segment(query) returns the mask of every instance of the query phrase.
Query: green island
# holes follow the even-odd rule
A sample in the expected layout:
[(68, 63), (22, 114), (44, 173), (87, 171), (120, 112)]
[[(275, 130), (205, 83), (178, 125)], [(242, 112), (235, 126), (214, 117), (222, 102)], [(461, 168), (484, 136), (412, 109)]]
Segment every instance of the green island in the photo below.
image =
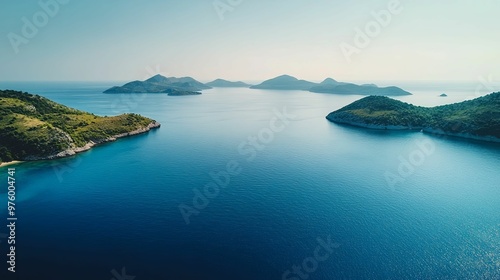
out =
[(98, 144), (113, 141), (119, 138), (146, 132), (152, 129), (160, 127), (160, 124), (153, 120), (136, 114), (126, 114), (110, 117), (103, 117), (67, 107), (40, 96), (22, 92), (9, 90), (0, 90), (0, 162), (21, 161), (52, 159), (64, 157), (88, 150)]
[(249, 87), (252, 89), (260, 89), (281, 90), (304, 90), (306, 91), (317, 85), (315, 83), (304, 80), (300, 80), (292, 76), (288, 75), (282, 75), (265, 81), (260, 84)]
[(213, 81), (205, 84), (206, 85), (212, 87), (232, 88), (236, 88), (240, 87), (244, 88), (248, 88), (252, 85), (239, 81), (235, 82), (222, 79), (217, 79)]
[(401, 130), (421, 130), (429, 133), (447, 135), (486, 141), (500, 142), (500, 91), (478, 98), (458, 103), (429, 108), (416, 106), (386, 97), (380, 96), (371, 96), (363, 98), (329, 114), (326, 118), (332, 122), (374, 129)]
[(104, 93), (166, 93), (171, 96), (201, 95), (201, 90), (209, 89), (212, 88), (190, 77), (174, 78), (176, 77), (165, 77), (158, 74), (144, 81), (135, 81), (127, 83), (122, 86), (115, 86), (104, 91)]
[(412, 94), (398, 87), (393, 86), (387, 87), (379, 87), (374, 84), (367, 84), (359, 85), (351, 83), (339, 82), (331, 78), (326, 78), (322, 83), (316, 83), (304, 80), (300, 80), (290, 75), (284, 75), (271, 79), (267, 80), (258, 85), (252, 86), (249, 88), (254, 89), (288, 90), (299, 90), (308, 91), (316, 93), (322, 93), (346, 95), (369, 95), (392, 96), (412, 95)]

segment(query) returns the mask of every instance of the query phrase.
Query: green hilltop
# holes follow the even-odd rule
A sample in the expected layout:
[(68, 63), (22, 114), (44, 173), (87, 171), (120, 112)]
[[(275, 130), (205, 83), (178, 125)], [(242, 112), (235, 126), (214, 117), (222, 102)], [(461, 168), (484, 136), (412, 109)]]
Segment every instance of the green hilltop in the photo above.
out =
[(40, 96), (17, 91), (7, 90), (0, 92), (0, 161), (49, 159), (67, 156), (79, 152), (90, 149), (94, 145), (115, 140), (121, 137), (141, 133), (160, 126), (160, 124), (151, 119), (135, 114), (127, 114), (111, 117), (102, 117), (67, 107)]
[(292, 76), (287, 75), (283, 75), (272, 79), (267, 80), (258, 85), (251, 86), (250, 89), (291, 90), (303, 90), (318, 93), (340, 94), (345, 95), (369, 95), (392, 96), (410, 95), (412, 94), (398, 87), (393, 86), (387, 87), (379, 87), (374, 84), (367, 84), (359, 85), (351, 83), (339, 82), (331, 78), (326, 79), (320, 83), (316, 83), (304, 80), (300, 80)]
[(202, 90), (208, 89), (212, 88), (190, 77), (174, 78), (176, 77), (165, 77), (158, 74), (144, 81), (135, 81), (127, 83), (122, 86), (115, 86), (104, 91), (104, 93), (166, 93), (169, 95), (177, 96), (194, 95), (200, 95)]
[(333, 122), (377, 129), (401, 129), (422, 130), (432, 133), (443, 134), (489, 141), (500, 142), (500, 92), (458, 103), (430, 108), (411, 105), (391, 98), (380, 96), (370, 96), (354, 102), (328, 115), (327, 119)]

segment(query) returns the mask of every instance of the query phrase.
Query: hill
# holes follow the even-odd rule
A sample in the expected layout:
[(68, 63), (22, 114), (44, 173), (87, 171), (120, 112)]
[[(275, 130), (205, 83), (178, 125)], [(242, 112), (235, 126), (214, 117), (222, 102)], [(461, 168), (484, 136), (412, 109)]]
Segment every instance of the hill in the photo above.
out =
[(310, 92), (323, 93), (341, 94), (350, 95), (367, 95), (390, 96), (395, 96), (410, 95), (412, 94), (398, 87), (393, 86), (389, 87), (378, 87), (373, 84), (358, 85), (350, 83), (339, 83), (335, 84), (324, 84), (310, 88)]
[(115, 86), (103, 92), (106, 93), (169, 93), (173, 91), (171, 90), (176, 90), (178, 94), (183, 93), (182, 95), (194, 95), (201, 94), (195, 92), (207, 89), (212, 88), (190, 77), (186, 77), (178, 78), (172, 77), (168, 78), (161, 75), (156, 75), (144, 81), (135, 81), (127, 83), (122, 86)]
[(217, 79), (213, 81), (205, 84), (208, 86), (213, 87), (245, 87), (247, 88), (251, 86), (251, 85), (245, 83), (240, 81), (235, 82), (229, 81), (222, 79)]
[(261, 89), (282, 90), (308, 90), (312, 87), (316, 85), (315, 83), (303, 80), (300, 80), (294, 77), (287, 75), (283, 75), (263, 82), (261, 84), (250, 87), (250, 88), (255, 89)]
[(380, 129), (421, 130), (431, 133), (442, 134), (488, 141), (500, 142), (500, 91), (476, 99), (453, 104), (429, 108), (416, 106), (386, 97), (376, 96), (369, 96), (348, 105), (328, 115), (327, 119), (334, 122), (369, 128)]
[(345, 84), (347, 83), (339, 82), (331, 78), (327, 78), (321, 82), (318, 86), (336, 86)]
[(111, 117), (102, 117), (67, 107), (40, 96), (17, 91), (6, 90), (0, 92), (0, 161), (52, 159), (66, 156), (90, 149), (94, 145), (115, 140), (121, 137), (143, 133), (160, 126), (160, 124), (151, 119), (135, 114), (127, 114)]
[(351, 95), (369, 95), (392, 96), (410, 95), (412, 94), (400, 88), (394, 86), (386, 87), (379, 87), (373, 84), (358, 85), (351, 83), (339, 82), (331, 78), (326, 79), (320, 83), (316, 83), (298, 79), (288, 75), (283, 75), (272, 79), (267, 80), (260, 84), (250, 88), (255, 89), (264, 89), (287, 90), (304, 90), (317, 93), (325, 93)]

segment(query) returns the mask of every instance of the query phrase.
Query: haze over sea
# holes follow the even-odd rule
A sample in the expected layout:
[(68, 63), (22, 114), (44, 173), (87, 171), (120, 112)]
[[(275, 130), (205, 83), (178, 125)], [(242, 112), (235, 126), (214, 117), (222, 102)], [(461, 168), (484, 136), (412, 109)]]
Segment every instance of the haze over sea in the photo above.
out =
[[(362, 97), (312, 93), (303, 91), (275, 91), (238, 88), (218, 88), (204, 91), (200, 96), (171, 97), (163, 94), (135, 95), (103, 94), (102, 91), (118, 83), (1, 83), (0, 88), (21, 90), (44, 96), (56, 102), (100, 115), (113, 115), (133, 111), (162, 123), (159, 130), (100, 146), (74, 157), (53, 161), (30, 162), (16, 165), (17, 203), (17, 279), (113, 279), (115, 272), (136, 276), (136, 280), (155, 279), (282, 279), (283, 274), (313, 256), (319, 239), (332, 241), (339, 245), (307, 275), (311, 279), (500, 279), (500, 148), (498, 144), (412, 132), (376, 131), (337, 125), (326, 120), (325, 115)], [(458, 102), (485, 94), (489, 85), (479, 83), (404, 83), (388, 82), (415, 94), (396, 98), (417, 105), (432, 106)], [(193, 205), (194, 189), (201, 189), (212, 180), (210, 173), (223, 171), (231, 160), (238, 162), (242, 170), (196, 215), (191, 215), (188, 226), (179, 209), (180, 204)], [(267, 128), (276, 111), (285, 110), (294, 118), (261, 149), (252, 160), (238, 151), (238, 146)], [(432, 143), (434, 148), (404, 181), (391, 187), (384, 176), (389, 172), (397, 174), (401, 161), (420, 149), (416, 142)], [(7, 168), (0, 168), (0, 203), (6, 202)], [(0, 238), (0, 263), (6, 262), (6, 242)], [(6, 207), (0, 207), (0, 218), (6, 220)], [(302, 279), (299, 275), (290, 275), (288, 279)], [(444, 92), (450, 97), (437, 97)]]

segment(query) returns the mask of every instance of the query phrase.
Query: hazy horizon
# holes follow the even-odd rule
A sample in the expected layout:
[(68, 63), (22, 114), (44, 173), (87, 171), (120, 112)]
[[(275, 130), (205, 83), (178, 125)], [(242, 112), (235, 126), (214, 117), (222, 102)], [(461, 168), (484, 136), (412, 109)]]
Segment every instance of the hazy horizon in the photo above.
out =
[(167, 76), (190, 76), (201, 81), (210, 81), (219, 78), (235, 81), (261, 81), (285, 74), (311, 81), (320, 81), (328, 77), (341, 81), (477, 81), (479, 77), (500, 77), (498, 50), (500, 46), (496, 33), (496, 12), (500, 10), (500, 2), (489, 0), (473, 3), (466, 1), (421, 2), (376, 0), (367, 3), (319, 0), (307, 3), (298, 0), (257, 3), (253, 1), (151, 1), (138, 3), (123, 1), (110, 3), (92, 0), (84, 2), (47, 0), (37, 1), (12, 2), (0, 12), (2, 18), (0, 48), (0, 81), (121, 81), (142, 80), (157, 73)]
[[(327, 78), (332, 78), (340, 82), (348, 82), (360, 84), (375, 83), (388, 83), (392, 85), (396, 85), (399, 83), (416, 83), (416, 84), (429, 82), (435, 84), (445, 84), (449, 83), (454, 84), (469, 84), (478, 85), (478, 79), (474, 80), (398, 80), (389, 80), (385, 79), (375, 80), (357, 80), (345, 80), (337, 79), (334, 77), (326, 77), (323, 79), (303, 79), (300, 77), (294, 77), (300, 80), (305, 80), (316, 83), (320, 83)], [(124, 79), (96, 80), (0, 80), (0, 83), (23, 83), (21, 82), (30, 83), (70, 83), (74, 82), (81, 83), (119, 83), (126, 83), (137, 80), (142, 81), (153, 76), (146, 76), (133, 78), (128, 80)], [(227, 80), (233, 82), (244, 82), (250, 84), (257, 84), (278, 77), (275, 76), (260, 80), (237, 79), (227, 79), (223, 77), (214, 78), (209, 80), (205, 79), (199, 79), (194, 76), (186, 76), (168, 75), (165, 77), (173, 77), (177, 78), (190, 77), (202, 83), (208, 83), (218, 79)], [(500, 81), (494, 81), (489, 84), (491, 85), (500, 85)]]

